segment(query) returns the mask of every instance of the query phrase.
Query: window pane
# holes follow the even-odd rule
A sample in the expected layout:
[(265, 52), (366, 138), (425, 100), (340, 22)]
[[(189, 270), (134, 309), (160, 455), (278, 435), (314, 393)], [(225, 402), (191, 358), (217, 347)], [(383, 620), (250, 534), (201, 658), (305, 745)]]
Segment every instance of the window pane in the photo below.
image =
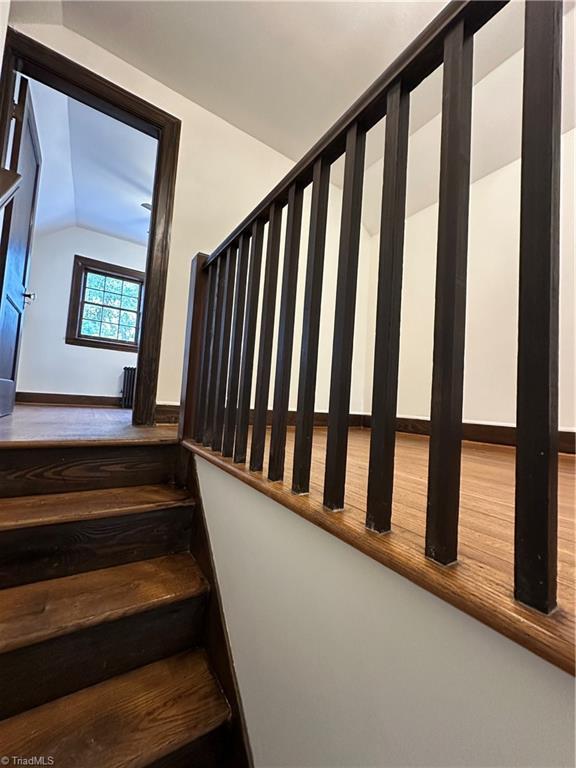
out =
[(98, 304), (102, 304), (104, 301), (104, 296), (103, 292), (95, 289), (87, 288), (85, 292), (85, 300), (92, 303)]
[(122, 280), (118, 278), (107, 276), (106, 281), (105, 290), (111, 292), (120, 294), (122, 291)]
[(127, 326), (134, 327), (136, 326), (136, 321), (137, 315), (133, 312), (122, 310), (120, 313), (120, 323)]
[(87, 271), (86, 284), (89, 288), (93, 288), (99, 290), (103, 290), (105, 283), (105, 276), (100, 274), (88, 272)]
[(136, 331), (135, 327), (129, 327), (121, 325), (119, 326), (118, 337), (119, 340), (130, 342), (135, 342), (135, 335)]
[(81, 334), (94, 337), (100, 335), (100, 323), (95, 321), (87, 320), (83, 320), (81, 326)]
[(102, 318), (102, 307), (94, 305), (89, 304), (85, 304), (83, 311), (83, 318), (90, 320), (100, 321)]
[(104, 307), (102, 310), (102, 322), (110, 324), (118, 324), (120, 316), (120, 310)]
[(126, 281), (124, 281), (123, 284), (123, 292), (122, 290), (124, 296), (129, 296), (134, 298), (138, 298), (140, 291), (140, 284)]
[(134, 311), (138, 310), (138, 299), (127, 296), (122, 296), (122, 301), (121, 305), (123, 309), (126, 309)]
[(111, 339), (116, 339), (118, 335), (118, 326), (113, 324), (103, 323), (102, 322), (100, 334), (102, 338)]
[(115, 307), (120, 307), (121, 303), (121, 296), (118, 294), (110, 293), (106, 292), (104, 295), (104, 304)]

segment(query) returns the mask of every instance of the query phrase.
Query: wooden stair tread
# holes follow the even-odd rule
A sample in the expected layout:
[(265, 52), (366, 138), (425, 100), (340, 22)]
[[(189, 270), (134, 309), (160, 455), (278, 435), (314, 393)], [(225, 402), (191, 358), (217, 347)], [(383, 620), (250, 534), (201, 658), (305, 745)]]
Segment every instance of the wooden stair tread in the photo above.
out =
[(0, 591), (0, 653), (31, 645), (45, 640), (169, 604), (202, 595), (208, 591), (209, 585), (190, 554), (176, 554), (24, 585)]
[(188, 490), (165, 485), (144, 485), (50, 494), (6, 498), (0, 500), (0, 531), (35, 526), (132, 514), (181, 506), (188, 506), (194, 503)]
[(209, 669), (204, 651), (183, 653), (154, 663), (59, 699), (0, 722), (0, 744), (5, 755), (50, 755), (58, 768), (73, 768), (95, 766), (99, 768), (137, 768), (148, 765), (216, 729), (230, 717), (230, 708)]

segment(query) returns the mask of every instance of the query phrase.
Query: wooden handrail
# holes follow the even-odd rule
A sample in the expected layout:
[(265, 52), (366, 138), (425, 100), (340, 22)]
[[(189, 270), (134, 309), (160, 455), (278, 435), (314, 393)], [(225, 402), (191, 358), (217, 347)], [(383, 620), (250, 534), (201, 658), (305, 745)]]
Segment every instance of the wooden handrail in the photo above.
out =
[[(469, 206), (474, 34), (507, 3), (466, 0), (449, 4), (219, 247), (204, 261), (195, 260), (194, 279), (202, 289), (202, 310), (198, 309), (198, 287), (192, 286), (194, 320), (189, 317), (189, 331), (198, 338), (188, 344), (183, 400), (187, 407), (180, 435), (248, 466), (251, 472), (261, 472), (266, 465), (268, 404), (272, 385), (274, 400), (267, 470), (269, 482), (284, 482), (285, 459), (304, 188), (312, 184), (292, 485), (294, 493), (309, 493), (330, 166), (342, 153), (345, 157), (340, 227), (323, 488), (323, 507), (336, 511), (345, 507), (349, 420), (366, 133), (386, 114), (373, 389), (373, 408), (365, 528), (383, 534), (391, 529), (399, 355), (410, 93), (427, 76), (443, 64), (442, 117), (431, 410), (424, 556), (445, 566), (458, 561)], [(560, 141), (561, 0), (530, 0), (526, 7), (523, 93), (524, 97), (522, 155), (515, 548), (515, 594), (518, 600), (546, 614), (556, 607), (558, 400), (558, 256)], [(248, 422), (252, 398), (254, 410), (250, 452), (248, 457)], [(279, 269), (283, 226), (285, 231), (282, 275)], [(276, 364), (271, 360), (276, 337)]]
[(0, 211), (10, 201), (18, 189), (21, 181), (21, 175), (14, 171), (2, 168), (0, 170)]

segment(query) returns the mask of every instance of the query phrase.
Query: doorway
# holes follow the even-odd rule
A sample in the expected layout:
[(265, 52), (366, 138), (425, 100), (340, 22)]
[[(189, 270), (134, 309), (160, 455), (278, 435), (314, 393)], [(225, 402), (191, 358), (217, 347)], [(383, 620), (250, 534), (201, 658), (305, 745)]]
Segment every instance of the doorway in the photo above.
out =
[[(32, 87), (52, 89), (71, 100), (80, 110), (90, 108), (139, 132), (144, 139), (157, 141), (156, 165), (152, 180), (150, 198), (141, 201), (150, 217), (148, 243), (143, 255), (144, 269), (139, 269), (94, 257), (94, 253), (75, 253), (69, 292), (66, 343), (88, 347), (108, 342), (111, 348), (127, 353), (129, 345), (136, 358), (136, 376), (133, 399), (133, 423), (137, 425), (154, 424), (154, 418), (169, 242), (180, 125), (178, 120), (20, 33), (9, 29), (6, 40), (0, 96), (0, 133), (3, 167), (23, 167), (14, 139), (21, 135), (25, 110), (33, 116), (31, 107), (32, 99), (26, 98), (23, 106), (14, 108), (14, 94), (18, 94), (18, 105), (22, 89), (29, 95), (31, 79)], [(29, 271), (29, 246), (19, 248), (21, 267), (16, 287), (10, 286), (8, 276), (15, 273), (11, 265), (14, 260), (14, 230), (10, 225), (10, 206), (16, 211), (17, 195), (5, 210), (3, 246), (0, 250), (0, 327), (2, 335), (2, 368), (0, 372), (0, 394), (8, 388), (14, 395), (23, 324), (21, 317), (27, 302), (33, 299), (27, 287)], [(26, 176), (33, 191), (25, 198), (20, 191), (20, 218), (32, 222), (41, 157), (38, 152), (36, 174), (25, 172), (21, 185), (25, 190)], [(117, 171), (122, 174), (123, 165), (120, 153)], [(12, 304), (19, 305), (19, 314), (16, 318)], [(29, 197), (32, 201), (26, 208), (23, 204)], [(29, 145), (27, 155), (32, 157)]]

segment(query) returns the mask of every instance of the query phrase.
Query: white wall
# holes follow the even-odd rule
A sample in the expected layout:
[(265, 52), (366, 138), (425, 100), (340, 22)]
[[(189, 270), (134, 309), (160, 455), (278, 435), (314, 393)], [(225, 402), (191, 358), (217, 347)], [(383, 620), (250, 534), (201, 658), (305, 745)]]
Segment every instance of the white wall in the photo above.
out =
[(269, 191), (292, 166), (290, 160), (96, 45), (62, 26), (17, 24), (16, 28), (181, 119), (182, 126), (168, 277), (157, 400), (161, 403), (179, 403), (190, 260), (197, 251), (210, 252)]
[(146, 250), (144, 246), (77, 227), (71, 227), (51, 233), (38, 235), (34, 240), (30, 262), (29, 289), (37, 292), (37, 299), (25, 310), (17, 380), (17, 391), (84, 395), (119, 396), (122, 382), (123, 367), (136, 365), (136, 353), (65, 344), (65, 339), (73, 264), (75, 254), (144, 271), (146, 262)]
[(10, 0), (0, 0), (0, 55), (3, 55), (4, 47), (4, 43), (8, 20), (10, 8)]
[[(480, 179), (471, 186), (467, 298), (464, 416), (465, 421), (514, 425), (516, 416), (517, 315), (519, 254), (520, 178), (521, 164), (518, 160)], [(407, 218), (405, 236), (398, 407), (399, 416), (429, 418), (432, 368), (432, 354), (438, 206), (434, 204)], [(575, 309), (574, 284), (574, 130), (562, 135), (560, 318), (560, 351), (559, 420), (561, 429), (574, 429), (576, 425), (575, 395), (576, 391), (574, 330)], [(370, 413), (372, 357), (366, 371), (365, 410)], [(377, 282), (378, 236), (372, 238), (373, 253), (371, 287)], [(369, 347), (373, 348), (375, 315), (373, 311), (368, 321)]]
[(198, 458), (199, 479), (222, 597), (256, 768), (393, 768), (419, 766), (423, 768), (510, 768), (517, 766), (564, 768), (574, 765), (574, 682), (573, 678), (245, 485)]

